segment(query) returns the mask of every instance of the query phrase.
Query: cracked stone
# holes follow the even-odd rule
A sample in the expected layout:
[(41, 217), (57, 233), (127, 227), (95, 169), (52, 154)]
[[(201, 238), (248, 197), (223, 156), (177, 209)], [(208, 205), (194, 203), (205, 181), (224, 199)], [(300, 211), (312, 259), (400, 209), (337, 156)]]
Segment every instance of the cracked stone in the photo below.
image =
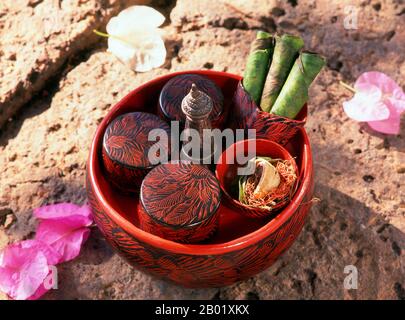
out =
[(0, 48), (4, 54), (0, 56), (0, 127), (39, 91), (43, 88), (48, 80), (63, 68), (68, 59), (81, 51), (92, 47), (99, 39), (93, 34), (92, 29), (103, 28), (109, 18), (130, 4), (143, 4), (151, 2), (146, 0), (111, 0), (103, 1), (91, 0), (87, 1), (71, 0), (62, 2), (50, 0), (38, 1), (33, 5), (30, 1), (23, 0), (9, 2), (3, 1), (0, 5), (0, 12), (4, 13), (0, 17), (0, 36), (2, 40)]

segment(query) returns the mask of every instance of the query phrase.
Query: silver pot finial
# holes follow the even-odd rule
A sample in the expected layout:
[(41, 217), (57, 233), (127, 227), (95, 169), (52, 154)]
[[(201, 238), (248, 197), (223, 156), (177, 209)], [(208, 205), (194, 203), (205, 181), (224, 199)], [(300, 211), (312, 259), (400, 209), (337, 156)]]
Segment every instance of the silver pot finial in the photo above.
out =
[(184, 97), (182, 101), (181, 106), (183, 112), (188, 118), (195, 119), (199, 119), (203, 118), (208, 117), (212, 110), (213, 106), (212, 99), (205, 93), (199, 90), (195, 84), (196, 83), (192, 83), (191, 88), (188, 94)]

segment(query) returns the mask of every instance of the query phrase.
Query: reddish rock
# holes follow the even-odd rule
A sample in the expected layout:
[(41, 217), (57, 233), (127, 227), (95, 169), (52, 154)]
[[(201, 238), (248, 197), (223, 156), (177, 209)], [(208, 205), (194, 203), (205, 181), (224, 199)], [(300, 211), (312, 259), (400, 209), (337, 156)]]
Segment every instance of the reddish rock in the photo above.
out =
[(68, 68), (74, 59), (83, 59), (83, 51), (93, 48), (100, 39), (93, 33), (93, 29), (103, 29), (111, 16), (115, 15), (123, 8), (129, 5), (149, 3), (149, 0), (113, 0), (103, 1), (91, 0), (87, 1), (75, 0), (61, 2), (49, 0), (43, 1), (20, 0), (0, 3), (0, 36), (2, 40), (0, 47), (0, 128), (10, 118), (27, 102), (46, 85), (49, 80), (56, 76), (64, 68)]

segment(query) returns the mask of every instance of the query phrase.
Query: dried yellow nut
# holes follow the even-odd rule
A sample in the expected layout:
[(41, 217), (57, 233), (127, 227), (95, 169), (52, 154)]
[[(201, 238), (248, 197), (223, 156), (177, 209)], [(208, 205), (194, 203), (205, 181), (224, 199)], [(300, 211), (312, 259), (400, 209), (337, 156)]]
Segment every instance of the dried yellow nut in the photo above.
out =
[(268, 161), (264, 159), (256, 159), (255, 161), (256, 167), (262, 167), (262, 173), (259, 181), (252, 195), (256, 198), (261, 198), (267, 195), (269, 192), (278, 187), (281, 181), (280, 176), (275, 167)]

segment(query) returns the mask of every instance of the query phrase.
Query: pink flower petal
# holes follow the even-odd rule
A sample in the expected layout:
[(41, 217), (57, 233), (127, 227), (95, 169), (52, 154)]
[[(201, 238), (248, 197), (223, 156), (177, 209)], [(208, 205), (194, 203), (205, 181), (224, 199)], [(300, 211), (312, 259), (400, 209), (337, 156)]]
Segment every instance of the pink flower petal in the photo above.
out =
[(387, 101), (386, 103), (389, 108), (390, 112), (390, 116), (387, 120), (379, 121), (369, 121), (368, 124), (373, 130), (383, 133), (388, 134), (399, 134), (400, 132), (400, 122), (401, 114), (391, 101)]
[(87, 240), (90, 231), (87, 227), (76, 228), (72, 228), (72, 225), (62, 220), (42, 220), (38, 227), (35, 239), (44, 242), (50, 246), (61, 255), (60, 263), (71, 260), (79, 255), (82, 244)]
[(359, 86), (366, 84), (369, 85), (373, 85), (377, 87), (381, 90), (383, 94), (392, 94), (396, 90), (402, 90), (401, 88), (395, 81), (385, 74), (380, 72), (374, 71), (366, 72), (361, 75), (356, 81), (354, 86), (356, 90), (360, 90)]
[(69, 216), (77, 213), (81, 207), (77, 205), (70, 203), (58, 203), (60, 204), (49, 205), (38, 208), (34, 210), (34, 216), (41, 219), (51, 219)]
[(29, 300), (37, 300), (43, 296), (43, 295), (49, 291), (49, 289), (46, 289), (42, 283), (40, 286), (33, 295), (26, 299)]
[(43, 296), (43, 295), (51, 289), (57, 289), (58, 285), (57, 280), (58, 280), (56, 267), (51, 267), (49, 272), (47, 276), (44, 281), (34, 294), (27, 299), (30, 300), (36, 300)]
[(387, 98), (391, 104), (394, 109), (399, 113), (401, 113), (405, 111), (405, 95), (403, 99), (397, 99), (393, 97), (391, 98)]
[(24, 248), (19, 244), (8, 246), (3, 252), (2, 263), (0, 267), (0, 290), (13, 299), (24, 300), (35, 294), (35, 293), (44, 281), (49, 272), (49, 269), (46, 256), (41, 251), (33, 250), (30, 248)]
[(343, 102), (343, 107), (346, 114), (351, 118), (357, 121), (368, 121), (383, 120), (388, 119), (389, 115), (389, 110), (387, 106), (381, 101), (382, 93), (380, 89), (375, 86), (364, 83), (357, 86), (358, 91), (350, 101)]
[(55, 265), (59, 263), (62, 257), (61, 256), (54, 248), (47, 244), (41, 241), (37, 240), (27, 240), (22, 242), (21, 242), (17, 245), (20, 245), (22, 249), (23, 248), (30, 248), (28, 249), (39, 251), (43, 253), (47, 259), (48, 265)]
[(343, 103), (344, 110), (349, 117), (357, 121), (363, 121), (368, 123), (371, 128), (379, 132), (390, 134), (399, 134), (400, 130), (400, 123), (401, 113), (405, 111), (405, 94), (400, 86), (392, 79), (382, 72), (364, 72), (357, 80), (355, 84), (356, 93), (352, 99)]
[(399, 88), (395, 90), (394, 89), (392, 96), (395, 100), (396, 99), (400, 100), (405, 101), (405, 95), (404, 91), (400, 88)]
[(29, 240), (11, 245), (4, 250), (0, 252), (0, 289), (10, 297), (14, 299), (37, 299), (49, 290), (47, 284), (53, 269), (49, 266), (73, 259), (79, 255), (82, 244), (86, 241), (89, 235), (90, 231), (87, 227), (92, 223), (91, 211), (88, 206), (77, 206), (73, 204), (64, 203), (55, 205), (47, 206), (34, 210), (34, 215), (41, 220), (34, 240)]
[(57, 204), (46, 206), (41, 207), (34, 210), (34, 216), (40, 219), (45, 220), (63, 220), (65, 224), (70, 224), (74, 228), (78, 228), (84, 226), (88, 226), (92, 224), (92, 219), (91, 210), (89, 206), (85, 205), (81, 207), (74, 204), (68, 203), (60, 203), (62, 204)]

